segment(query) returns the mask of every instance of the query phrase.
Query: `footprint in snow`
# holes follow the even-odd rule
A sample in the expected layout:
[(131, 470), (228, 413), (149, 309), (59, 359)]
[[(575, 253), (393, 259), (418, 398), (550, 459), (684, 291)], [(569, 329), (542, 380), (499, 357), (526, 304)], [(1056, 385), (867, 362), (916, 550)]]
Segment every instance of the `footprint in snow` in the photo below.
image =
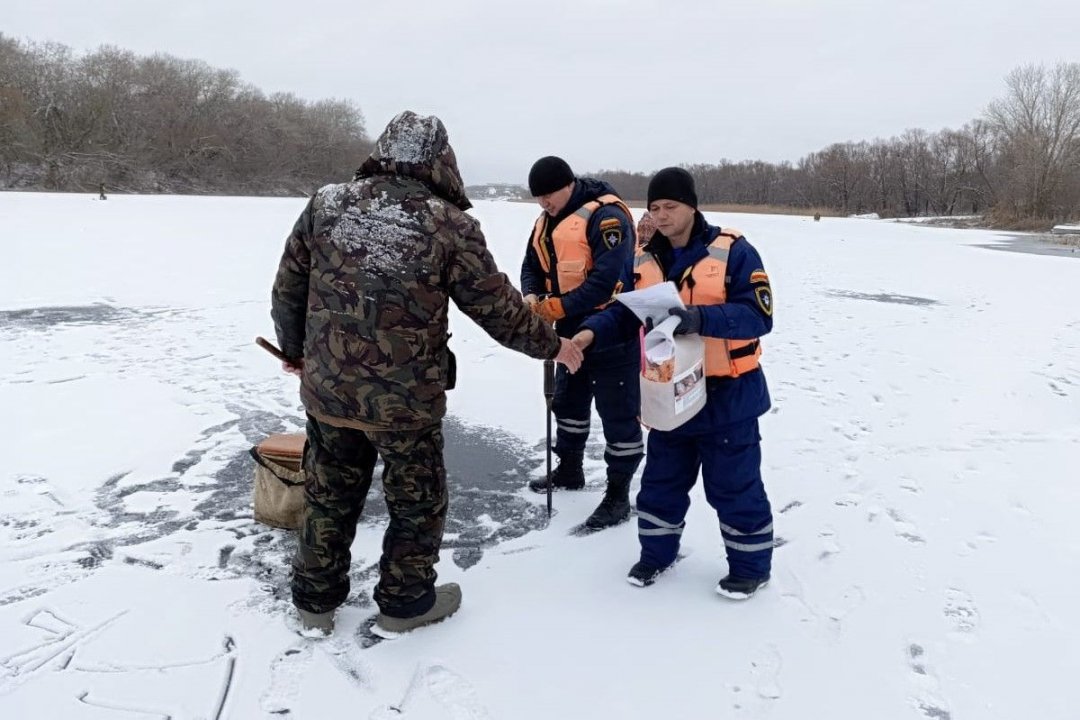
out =
[(291, 714), (293, 704), (298, 697), (306, 671), (311, 662), (313, 651), (313, 643), (305, 641), (292, 645), (284, 650), (270, 663), (270, 684), (259, 699), (260, 706), (264, 712), (274, 715), (286, 716)]
[(967, 592), (956, 588), (949, 588), (946, 592), (946, 601), (944, 609), (944, 614), (951, 622), (957, 632), (968, 634), (976, 631), (979, 624), (979, 614), (975, 602)]
[(947, 703), (941, 695), (939, 682), (928, 666), (926, 652), (924, 646), (918, 643), (912, 642), (904, 649), (911, 672), (910, 676), (911, 682), (915, 689), (910, 701), (913, 707), (919, 712), (921, 716), (933, 720), (951, 720), (952, 716)]

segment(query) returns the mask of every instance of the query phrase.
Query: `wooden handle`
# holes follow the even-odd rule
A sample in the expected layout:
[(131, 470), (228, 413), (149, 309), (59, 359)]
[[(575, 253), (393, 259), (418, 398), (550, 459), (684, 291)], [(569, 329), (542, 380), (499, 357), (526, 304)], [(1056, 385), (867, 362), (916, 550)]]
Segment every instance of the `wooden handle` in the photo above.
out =
[(255, 340), (256, 344), (268, 352), (280, 361), (291, 364), (291, 360), (285, 356), (283, 352), (272, 343), (259, 335)]

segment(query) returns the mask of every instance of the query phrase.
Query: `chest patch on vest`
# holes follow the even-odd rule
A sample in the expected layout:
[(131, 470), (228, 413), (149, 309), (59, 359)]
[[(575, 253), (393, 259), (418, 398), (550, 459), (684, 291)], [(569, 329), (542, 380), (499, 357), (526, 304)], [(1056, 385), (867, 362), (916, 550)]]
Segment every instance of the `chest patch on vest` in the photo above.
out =
[(771, 290), (768, 286), (764, 286), (755, 288), (755, 295), (757, 303), (761, 309), (767, 316), (771, 316), (773, 311), (773, 300)]
[(768, 276), (763, 269), (759, 269), (752, 272), (750, 276), (750, 283), (752, 284), (763, 283), (768, 284), (769, 280)]

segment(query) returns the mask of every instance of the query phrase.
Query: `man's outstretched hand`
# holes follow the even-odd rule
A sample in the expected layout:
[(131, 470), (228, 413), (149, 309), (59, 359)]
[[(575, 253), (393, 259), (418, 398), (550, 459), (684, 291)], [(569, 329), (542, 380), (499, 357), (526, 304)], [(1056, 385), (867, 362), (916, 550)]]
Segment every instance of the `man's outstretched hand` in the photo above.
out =
[(595, 340), (595, 333), (589, 329), (584, 329), (578, 332), (571, 340), (578, 348), (584, 352)]
[(560, 349), (554, 360), (565, 365), (571, 374), (576, 373), (583, 361), (584, 356), (581, 349), (575, 343), (568, 339), (564, 338), (560, 338)]

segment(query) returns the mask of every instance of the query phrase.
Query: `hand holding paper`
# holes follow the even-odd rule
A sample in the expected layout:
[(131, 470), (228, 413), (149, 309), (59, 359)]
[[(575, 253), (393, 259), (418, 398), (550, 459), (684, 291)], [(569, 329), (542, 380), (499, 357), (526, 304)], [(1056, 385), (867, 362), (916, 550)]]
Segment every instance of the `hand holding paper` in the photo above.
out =
[(674, 334), (678, 335), (689, 334), (700, 334), (702, 323), (702, 313), (700, 307), (694, 306), (687, 308), (672, 308), (668, 311), (671, 316), (679, 319), (678, 325), (674, 330)]
[(651, 318), (654, 327), (659, 325), (670, 317), (669, 312), (672, 308), (686, 309), (673, 282), (669, 281), (640, 290), (620, 293), (616, 298), (635, 314), (642, 323)]

